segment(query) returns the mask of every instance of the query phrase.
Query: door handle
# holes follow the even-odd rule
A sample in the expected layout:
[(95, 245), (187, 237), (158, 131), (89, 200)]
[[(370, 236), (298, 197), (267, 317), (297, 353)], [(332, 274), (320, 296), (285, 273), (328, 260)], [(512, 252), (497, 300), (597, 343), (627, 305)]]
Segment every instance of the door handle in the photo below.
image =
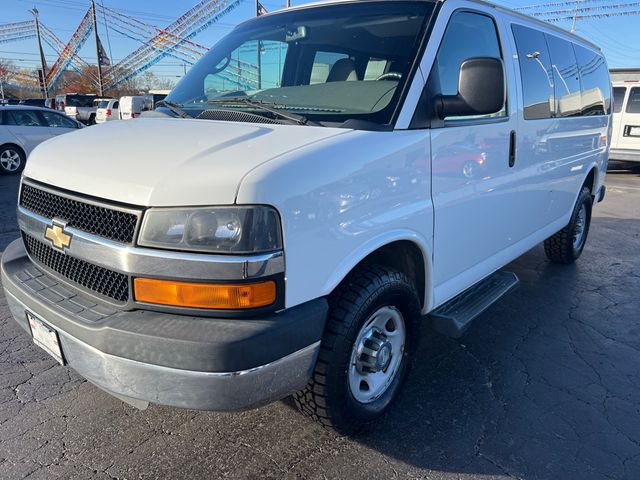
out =
[(514, 167), (516, 160), (516, 131), (514, 130), (513, 129), (510, 133), (509, 157), (509, 168)]

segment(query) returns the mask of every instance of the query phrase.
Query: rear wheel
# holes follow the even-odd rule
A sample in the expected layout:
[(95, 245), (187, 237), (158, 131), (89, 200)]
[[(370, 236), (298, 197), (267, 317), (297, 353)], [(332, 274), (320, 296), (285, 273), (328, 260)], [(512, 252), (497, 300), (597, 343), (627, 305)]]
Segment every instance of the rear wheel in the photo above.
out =
[(340, 286), (330, 299), (330, 312), (318, 359), (313, 376), (305, 389), (294, 396), (297, 405), (301, 412), (324, 425), (344, 434), (351, 434), (372, 424), (386, 413), (399, 392), (408, 372), (412, 355), (417, 345), (419, 331), (420, 303), (415, 288), (407, 277), (401, 272), (381, 266), (374, 265), (359, 268)]
[(544, 242), (545, 253), (550, 260), (555, 263), (566, 264), (570, 264), (579, 258), (585, 246), (590, 226), (593, 200), (589, 188), (583, 187), (578, 198), (568, 225)]
[(13, 145), (6, 146), (0, 147), (0, 173), (7, 174), (18, 174), (24, 169), (26, 157), (23, 151), (19, 148)]

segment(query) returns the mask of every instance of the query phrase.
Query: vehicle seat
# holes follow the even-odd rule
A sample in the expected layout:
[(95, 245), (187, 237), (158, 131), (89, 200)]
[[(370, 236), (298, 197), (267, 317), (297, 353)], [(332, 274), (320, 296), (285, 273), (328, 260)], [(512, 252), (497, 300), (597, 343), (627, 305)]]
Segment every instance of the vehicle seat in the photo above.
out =
[(332, 67), (327, 78), (327, 82), (346, 81), (357, 81), (358, 79), (357, 75), (354, 61), (349, 58), (344, 58), (335, 62)]

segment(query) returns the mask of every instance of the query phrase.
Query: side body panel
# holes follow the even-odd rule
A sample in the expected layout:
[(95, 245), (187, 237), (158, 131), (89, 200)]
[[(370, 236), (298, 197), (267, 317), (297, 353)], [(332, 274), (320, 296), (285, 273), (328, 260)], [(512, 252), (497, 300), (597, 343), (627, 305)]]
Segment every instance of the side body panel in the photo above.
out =
[[(518, 122), (519, 140), (517, 148), (519, 161), (527, 163), (531, 168), (526, 176), (532, 188), (547, 188), (551, 201), (544, 215), (544, 224), (554, 224), (558, 222), (563, 226), (568, 222), (579, 191), (590, 171), (595, 168), (596, 175), (594, 179), (593, 194), (597, 193), (604, 182), (608, 157), (609, 142), (611, 130), (611, 115), (577, 116), (560, 117), (545, 119), (524, 119), (521, 73), (518, 63), (528, 59), (519, 58), (511, 28), (515, 24), (540, 30), (547, 36), (551, 35), (591, 50), (591, 46), (583, 44), (570, 35), (553, 30), (546, 31), (537, 25), (527, 25), (521, 18), (505, 14), (503, 18), (513, 50), (520, 100), (518, 107)], [(564, 79), (560, 77), (560, 71), (552, 54), (551, 58), (556, 86), (566, 84)], [(565, 77), (573, 75), (572, 81), (581, 81), (577, 70), (567, 73), (563, 71)], [(556, 101), (562, 111), (562, 99)]]
[[(399, 240), (410, 240), (422, 250), (426, 271), (426, 282), (430, 286), (433, 218), (430, 190), (430, 156), (427, 131), (368, 132), (354, 131), (308, 147), (303, 156), (286, 154), (249, 172), (240, 185), (236, 202), (240, 204), (271, 204), (278, 209), (282, 217), (286, 265), (286, 308), (330, 293), (360, 261), (380, 247)], [(425, 312), (433, 303), (428, 291), (425, 301)]]

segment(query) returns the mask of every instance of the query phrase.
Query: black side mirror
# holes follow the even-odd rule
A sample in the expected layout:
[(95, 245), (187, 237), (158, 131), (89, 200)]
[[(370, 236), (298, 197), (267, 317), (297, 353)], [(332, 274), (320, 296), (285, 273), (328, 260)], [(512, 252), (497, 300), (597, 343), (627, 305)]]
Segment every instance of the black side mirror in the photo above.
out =
[(457, 95), (443, 95), (438, 98), (437, 104), (437, 112), (440, 118), (452, 116), (485, 115), (499, 112), (504, 106), (506, 94), (503, 64), (500, 59), (485, 57), (467, 59), (462, 64), (460, 70)]

